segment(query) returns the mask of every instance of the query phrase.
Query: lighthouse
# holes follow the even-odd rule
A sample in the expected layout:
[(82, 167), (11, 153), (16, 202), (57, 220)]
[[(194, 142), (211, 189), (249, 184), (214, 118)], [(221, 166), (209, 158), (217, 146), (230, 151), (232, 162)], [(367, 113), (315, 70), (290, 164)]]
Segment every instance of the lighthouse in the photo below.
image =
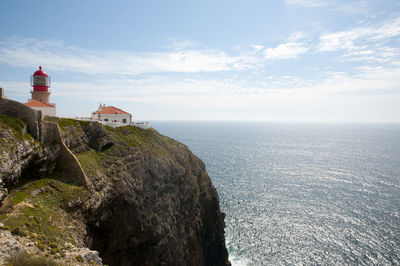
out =
[(29, 99), (26, 105), (34, 109), (42, 111), (43, 115), (56, 116), (56, 107), (54, 103), (50, 103), (50, 96), (51, 92), (49, 91), (50, 83), (50, 78), (40, 65), (38, 70), (31, 76), (30, 83), (33, 88), (31, 92), (32, 99)]
[(33, 87), (33, 91), (31, 91), (32, 97), (33, 100), (37, 100), (48, 104), (50, 103), (50, 94), (49, 90), (50, 84), (50, 79), (47, 74), (43, 71), (41, 66), (39, 66), (39, 70), (36, 71), (31, 77), (31, 86)]

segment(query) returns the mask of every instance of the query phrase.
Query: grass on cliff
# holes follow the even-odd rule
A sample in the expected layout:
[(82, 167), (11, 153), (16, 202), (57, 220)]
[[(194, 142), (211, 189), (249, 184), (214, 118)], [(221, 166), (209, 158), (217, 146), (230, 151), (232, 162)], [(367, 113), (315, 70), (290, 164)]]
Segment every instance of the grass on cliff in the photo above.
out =
[(184, 145), (168, 137), (159, 134), (156, 130), (152, 129), (143, 129), (133, 126), (123, 126), (125, 127), (111, 128), (107, 128), (107, 130), (116, 142), (116, 145), (107, 153), (112, 154), (114, 149), (123, 149), (130, 148), (136, 146), (140, 148), (140, 150), (145, 151), (152, 155), (157, 156), (164, 156), (170, 154), (171, 151), (176, 150), (176, 147), (180, 147), (184, 146)]
[(5, 265), (8, 266), (61, 266), (62, 264), (57, 263), (52, 259), (44, 257), (36, 256), (28, 253), (24, 251), (25, 252), (20, 252), (12, 256), (8, 259), (6, 261)]
[[(74, 220), (71, 213), (79, 204), (83, 204), (86, 200), (87, 196), (83, 187), (65, 183), (55, 179), (46, 178), (27, 183), (16, 191), (11, 192), (8, 197), (13, 206), (11, 213), (1, 215), (0, 221), (11, 230), (12, 234), (26, 236), (37, 243), (39, 249), (46, 250), (54, 254), (59, 252), (59, 246), (63, 245), (67, 242), (74, 244), (76, 243), (74, 233), (79, 234), (78, 232), (74, 232)], [(52, 178), (59, 178), (57, 175)]]
[(31, 140), (33, 138), (28, 134), (23, 134), (23, 132), (26, 127), (26, 123), (22, 120), (18, 118), (11, 117), (4, 115), (0, 115), (0, 127), (7, 128), (11, 128), (15, 137), (17, 137), (19, 139), (27, 139)]
[(107, 131), (114, 141), (115, 145), (106, 151), (100, 152), (93, 150), (75, 154), (88, 177), (95, 177), (107, 166), (108, 162), (118, 158), (124, 156), (128, 153), (134, 153), (140, 151), (148, 155), (167, 158), (169, 154), (176, 150), (176, 146), (184, 146), (184, 145), (170, 138), (163, 136), (153, 129), (146, 130), (132, 126), (125, 126), (116, 128), (109, 127), (105, 127)]
[(91, 122), (87, 121), (83, 121), (74, 119), (64, 118), (54, 117), (46, 116), (45, 119), (45, 121), (50, 121), (58, 123), (59, 127), (63, 130), (69, 126), (71, 126), (75, 128), (79, 128), (81, 126), (86, 125)]
[(88, 151), (76, 154), (76, 156), (82, 167), (86, 175), (90, 177), (95, 176), (99, 170), (100, 169), (102, 168), (102, 162), (105, 157), (104, 153), (97, 152), (94, 150), (90, 150)]
[[(114, 140), (116, 144), (109, 152), (103, 153), (112, 156), (114, 151), (118, 150), (121, 151), (137, 146), (141, 149), (145, 149), (153, 155), (167, 155), (169, 150), (179, 145), (183, 145), (170, 138), (163, 136), (153, 129), (143, 129), (133, 126), (126, 126), (114, 128), (105, 125), (104, 127)], [(82, 131), (82, 127), (92, 122), (65, 118), (51, 117), (46, 117), (45, 120), (58, 123), (61, 129), (65, 131), (68, 127), (72, 127), (79, 131)], [(86, 154), (80, 157), (87, 157)]]
[[(104, 126), (104, 127), (115, 143), (111, 148), (101, 152), (91, 150), (75, 154), (87, 176), (91, 178), (99, 175), (108, 164), (107, 162), (130, 153), (141, 151), (148, 155), (167, 158), (180, 147), (181, 149), (184, 145), (168, 137), (159, 134), (156, 130), (152, 129), (145, 130), (134, 126), (126, 126), (115, 128)], [(82, 127), (92, 122), (64, 118), (50, 117), (46, 117), (46, 120), (58, 123), (65, 135), (74, 130), (81, 132), (84, 131)]]
[(11, 117), (4, 115), (0, 115), (0, 125), (5, 125), (17, 131), (18, 132), (20, 132), (25, 128), (26, 124), (24, 121), (18, 118)]

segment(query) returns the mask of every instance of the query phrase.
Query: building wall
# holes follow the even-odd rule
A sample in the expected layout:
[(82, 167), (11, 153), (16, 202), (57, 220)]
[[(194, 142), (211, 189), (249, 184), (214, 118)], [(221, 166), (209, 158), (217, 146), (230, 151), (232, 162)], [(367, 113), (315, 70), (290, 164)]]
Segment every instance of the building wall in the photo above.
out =
[(92, 119), (95, 120), (99, 120), (103, 121), (110, 122), (124, 123), (124, 119), (126, 119), (126, 123), (129, 124), (132, 122), (132, 116), (129, 114), (99, 114), (101, 115), (96, 114), (92, 114)]
[(37, 100), (45, 103), (50, 104), (50, 92), (35, 91), (31, 91), (32, 97), (33, 100)]
[(44, 116), (56, 116), (56, 108), (54, 107), (55, 108), (47, 107), (30, 107), (35, 110), (41, 111)]

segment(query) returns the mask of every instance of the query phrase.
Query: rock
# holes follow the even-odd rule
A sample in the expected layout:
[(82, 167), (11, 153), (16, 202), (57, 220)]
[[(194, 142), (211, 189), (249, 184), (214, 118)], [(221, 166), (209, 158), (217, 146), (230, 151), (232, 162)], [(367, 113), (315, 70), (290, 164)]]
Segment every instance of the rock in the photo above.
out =
[(41, 189), (35, 189), (31, 191), (31, 196), (34, 197), (38, 195), (41, 191)]
[(97, 122), (88, 123), (88, 124), (82, 127), (89, 141), (88, 146), (97, 151), (103, 151), (111, 147), (115, 144), (111, 137), (105, 129), (103, 125)]
[(14, 134), (11, 128), (0, 127), (0, 142), (3, 142), (0, 146), (0, 200), (3, 200), (8, 193), (8, 188), (9, 188), (18, 184), (21, 178), (37, 178), (44, 177), (53, 171), (55, 166), (54, 162), (58, 153), (57, 147), (49, 148), (39, 142), (32, 139), (26, 140), (22, 139)]
[(87, 151), (91, 148), (97, 151), (102, 151), (107, 149), (114, 145), (112, 138), (105, 129), (103, 125), (97, 122), (84, 122), (80, 123), (76, 122), (77, 123), (72, 123), (62, 128), (62, 136), (64, 140), (65, 145), (72, 151), (76, 153)]
[(26, 249), (14, 238), (10, 232), (11, 231), (6, 231), (0, 230), (0, 265), (4, 265), (6, 260), (12, 256), (13, 255)]
[(99, 256), (99, 254), (97, 251), (91, 250), (87, 248), (74, 248), (74, 249), (65, 253), (65, 259), (63, 260), (74, 262), (78, 262), (86, 264), (90, 264), (103, 265), (102, 260)]
[[(219, 208), (219, 202), (217, 193), (206, 172), (204, 164), (185, 146), (154, 132), (149, 132), (154, 143), (165, 141), (159, 148), (159, 152), (169, 153), (162, 156), (153, 156), (150, 150), (137, 151), (133, 154), (125, 154), (118, 149), (118, 142), (114, 153), (109, 154), (113, 158), (112, 162), (106, 162), (103, 169), (104, 176), (112, 176), (111, 184), (112, 190), (102, 198), (101, 204), (92, 209), (88, 222), (88, 235), (87, 242), (90, 248), (98, 250), (105, 264), (116, 265), (225, 265), (228, 260), (224, 236), (224, 215)], [(127, 134), (123, 128), (121, 134)]]
[[(44, 177), (53, 171), (60, 147), (55, 144), (43, 145), (36, 141), (21, 141), (6, 129), (0, 128), (0, 134), (11, 135), (6, 142), (0, 143), (5, 160), (0, 160), (0, 179), (4, 184), (0, 189), (15, 187), (27, 195), (29, 202), (22, 202), (15, 206), (7, 199), (9, 206), (0, 210), (4, 212), (13, 212), (14, 217), (18, 216), (25, 207), (42, 211), (44, 219), (35, 216), (22, 224), (23, 228), (11, 228), (18, 237), (39, 235), (42, 241), (34, 247), (30, 246), (29, 241), (23, 241), (32, 253), (41, 246), (41, 251), (71, 265), (94, 262), (98, 264), (121, 265), (223, 265), (229, 264), (224, 235), (224, 214), (220, 211), (218, 195), (206, 171), (203, 163), (184, 145), (160, 134), (153, 129), (145, 130), (129, 126), (113, 129), (104, 127), (100, 124), (54, 118), (62, 127), (63, 142), (74, 152), (87, 176), (91, 186), (77, 186), (62, 180), (51, 179), (43, 183), (41, 188), (34, 186), (29, 190), (24, 191), (30, 184), (18, 186), (21, 179), (32, 177)], [(56, 222), (54, 234), (58, 234), (57, 239), (40, 230), (41, 226), (35, 226), (36, 222), (49, 224)], [(62, 251), (47, 248), (52, 241), (56, 242)]]
[(0, 202), (6, 197), (8, 193), (8, 189), (7, 188), (1, 187), (1, 184), (0, 186)]

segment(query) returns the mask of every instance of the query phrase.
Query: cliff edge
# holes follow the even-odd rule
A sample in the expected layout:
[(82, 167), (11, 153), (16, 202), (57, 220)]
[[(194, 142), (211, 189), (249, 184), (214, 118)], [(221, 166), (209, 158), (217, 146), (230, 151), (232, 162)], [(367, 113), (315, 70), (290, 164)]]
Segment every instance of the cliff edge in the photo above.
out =
[[(117, 265), (224, 265), (229, 264), (224, 235), (224, 215), (219, 208), (218, 194), (206, 172), (204, 164), (184, 145), (170, 138), (161, 135), (153, 129), (145, 130), (130, 126), (115, 128), (105, 127), (101, 124), (68, 119), (48, 118), (46, 122), (56, 124), (60, 130), (62, 142), (44, 143), (33, 138), (26, 132), (26, 126), (22, 120), (0, 115), (0, 262), (6, 260), (11, 254), (22, 251), (41, 256), (46, 256), (60, 263), (74, 265), (98, 264)], [(85, 183), (78, 183), (73, 171), (68, 171), (68, 163), (58, 161), (64, 145), (77, 159), (84, 173)]]

